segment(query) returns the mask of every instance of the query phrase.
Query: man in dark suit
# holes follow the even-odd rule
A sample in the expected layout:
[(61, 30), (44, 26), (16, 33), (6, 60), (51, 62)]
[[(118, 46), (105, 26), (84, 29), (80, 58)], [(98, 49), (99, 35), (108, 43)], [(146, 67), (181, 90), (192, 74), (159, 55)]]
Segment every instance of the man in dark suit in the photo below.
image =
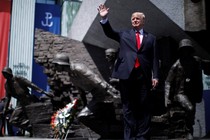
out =
[[(107, 17), (109, 10), (105, 5), (101, 4), (98, 8), (98, 12), (102, 19), (100, 22), (106, 36), (120, 43), (119, 54), (114, 68), (112, 73), (112, 77), (117, 78), (121, 81), (119, 81), (121, 99), (123, 107), (124, 129), (124, 140), (146, 140), (150, 139), (150, 124), (151, 120), (150, 103), (149, 95), (152, 89), (156, 87), (158, 83), (158, 68), (159, 70), (156, 42), (156, 37), (151, 34), (146, 32), (143, 28), (145, 20), (145, 16), (144, 13), (138, 12), (134, 12), (131, 17), (131, 23), (133, 28), (129, 30), (125, 31), (117, 31), (113, 30), (109, 22)], [(139, 34), (135, 32), (141, 32)], [(136, 47), (138, 43), (138, 48)]]

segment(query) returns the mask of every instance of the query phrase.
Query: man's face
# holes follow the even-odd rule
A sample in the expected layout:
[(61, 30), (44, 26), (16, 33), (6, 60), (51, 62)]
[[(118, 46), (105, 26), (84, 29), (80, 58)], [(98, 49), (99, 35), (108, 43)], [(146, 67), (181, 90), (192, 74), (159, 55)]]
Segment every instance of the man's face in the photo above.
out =
[(144, 24), (144, 15), (143, 14), (139, 12), (136, 12), (132, 14), (131, 18), (131, 22), (133, 27), (138, 30), (142, 28)]
[(63, 70), (63, 66), (55, 63), (54, 66), (55, 66), (55, 70), (59, 72), (62, 72)]
[(109, 62), (114, 61), (116, 56), (114, 55), (116, 55), (115, 52), (113, 52), (107, 51), (106, 53), (105, 51), (106, 60)]
[(59, 72), (66, 71), (70, 68), (69, 67), (68, 65), (63, 65), (55, 64), (55, 70)]
[(4, 72), (2, 73), (5, 78), (7, 79), (11, 79), (13, 76), (10, 74)]
[(188, 58), (192, 58), (193, 53), (193, 49), (191, 47), (185, 46), (186, 47), (182, 47), (179, 51), (180, 58), (184, 59)]

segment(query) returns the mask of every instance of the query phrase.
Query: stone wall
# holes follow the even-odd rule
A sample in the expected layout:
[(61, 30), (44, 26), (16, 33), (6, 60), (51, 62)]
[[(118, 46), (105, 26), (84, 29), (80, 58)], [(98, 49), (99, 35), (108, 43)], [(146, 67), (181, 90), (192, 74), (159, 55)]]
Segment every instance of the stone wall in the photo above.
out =
[(44, 67), (44, 73), (47, 75), (48, 79), (48, 84), (51, 85), (53, 84), (55, 80), (61, 79), (62, 83), (66, 85), (70, 84), (70, 79), (66, 74), (65, 72), (61, 74), (55, 72), (52, 62), (53, 58), (56, 53), (63, 52), (68, 54), (70, 58), (70, 62), (71, 61), (75, 63), (83, 63), (85, 64), (102, 78), (106, 80), (107, 79), (108, 79), (109, 74), (108, 67), (105, 61), (105, 57), (104, 50), (102, 49), (98, 49), (96, 46), (95, 48), (92, 46), (87, 44), (83, 44), (82, 42), (67, 38), (62, 36), (56, 35), (46, 31), (44, 31), (40, 29), (36, 29), (35, 32), (35, 37), (34, 56), (35, 62), (39, 64)]

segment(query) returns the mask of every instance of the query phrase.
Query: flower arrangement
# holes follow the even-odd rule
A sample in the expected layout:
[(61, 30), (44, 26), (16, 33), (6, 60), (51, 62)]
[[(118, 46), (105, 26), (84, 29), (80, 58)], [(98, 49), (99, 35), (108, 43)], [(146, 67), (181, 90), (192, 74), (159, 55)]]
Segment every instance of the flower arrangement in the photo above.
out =
[(60, 109), (53, 114), (51, 118), (51, 126), (54, 131), (54, 137), (57, 138), (63, 139), (65, 136), (72, 122), (73, 122), (77, 107), (78, 101), (78, 99), (74, 99), (71, 103), (67, 104), (64, 108)]

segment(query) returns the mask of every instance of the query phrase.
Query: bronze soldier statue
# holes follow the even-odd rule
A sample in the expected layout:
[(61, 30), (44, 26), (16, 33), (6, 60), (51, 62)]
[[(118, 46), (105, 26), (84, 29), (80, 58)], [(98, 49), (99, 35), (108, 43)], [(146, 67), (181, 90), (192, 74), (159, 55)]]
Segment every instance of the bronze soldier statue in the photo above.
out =
[(192, 41), (188, 39), (182, 39), (179, 44), (178, 55), (179, 55), (179, 59), (174, 63), (169, 72), (165, 82), (165, 105), (169, 110), (170, 111), (174, 109), (178, 106), (183, 110), (185, 111), (184, 116), (185, 116), (184, 120), (186, 125), (186, 129), (185, 130), (187, 139), (193, 139), (193, 128), (195, 116), (196, 103), (200, 103), (202, 100), (203, 87), (202, 78), (202, 73), (201, 64), (193, 55), (194, 51), (195, 51), (193, 47)]
[(91, 115), (97, 110), (97, 106), (96, 104), (100, 102), (103, 102), (105, 99), (106, 94), (108, 94), (114, 97), (115, 98), (119, 98), (119, 91), (102, 79), (95, 73), (91, 70), (85, 65), (81, 63), (74, 63), (69, 60), (69, 56), (67, 54), (63, 53), (57, 53), (54, 58), (52, 63), (55, 64), (56, 70), (59, 71), (67, 71), (70, 77), (70, 81), (72, 82), (74, 86), (81, 90), (86, 92), (90, 92), (92, 95), (93, 96), (91, 101), (87, 104), (87, 106), (82, 109), (82, 110), (78, 115), (78, 117), (87, 116)]
[(109, 48), (105, 50), (105, 58), (109, 64), (110, 75), (109, 79), (109, 83), (117, 89), (119, 89), (119, 79), (111, 77), (111, 74), (113, 70), (116, 60), (117, 60), (118, 50), (113, 48)]
[(13, 125), (24, 130), (28, 131), (30, 134), (31, 137), (32, 135), (32, 127), (27, 116), (25, 108), (26, 106), (39, 101), (39, 99), (34, 95), (30, 94), (29, 88), (30, 88), (37, 91), (39, 93), (48, 95), (46, 92), (31, 82), (27, 79), (23, 77), (18, 76), (14, 76), (10, 67), (5, 67), (2, 71), (3, 76), (6, 78), (5, 89), (6, 90), (5, 105), (3, 110), (3, 114), (5, 114), (8, 109), (8, 107), (10, 103), (12, 97), (17, 99), (17, 105), (12, 114), (9, 122)]

